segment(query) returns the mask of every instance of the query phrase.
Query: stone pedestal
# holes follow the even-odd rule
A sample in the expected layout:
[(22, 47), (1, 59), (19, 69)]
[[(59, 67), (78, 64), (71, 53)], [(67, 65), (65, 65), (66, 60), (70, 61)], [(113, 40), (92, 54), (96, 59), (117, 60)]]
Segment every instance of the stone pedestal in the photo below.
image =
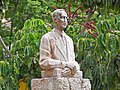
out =
[(32, 79), (31, 82), (31, 90), (91, 90), (91, 85), (89, 79), (86, 79), (82, 78), (82, 71), (77, 71), (75, 75), (71, 77), (70, 76), (68, 77), (61, 76), (61, 72), (60, 69), (56, 69), (53, 71), (46, 71), (48, 72), (43, 71), (41, 72), (42, 76), (42, 78), (40, 79)]
[(89, 79), (81, 79), (77, 78), (63, 77), (50, 77), (48, 78), (34, 79), (31, 80), (31, 90), (91, 90), (91, 85)]

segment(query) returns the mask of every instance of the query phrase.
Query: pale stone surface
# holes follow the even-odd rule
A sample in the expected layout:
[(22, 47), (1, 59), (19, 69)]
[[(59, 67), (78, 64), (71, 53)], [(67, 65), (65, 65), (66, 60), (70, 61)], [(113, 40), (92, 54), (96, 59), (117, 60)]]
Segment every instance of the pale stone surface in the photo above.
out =
[(67, 78), (44, 78), (40, 79), (32, 79), (31, 84), (31, 86), (32, 90), (69, 90), (69, 84)]
[(82, 79), (82, 90), (91, 90), (91, 85), (89, 79)]
[(50, 79), (44, 78), (40, 79), (32, 79), (31, 84), (32, 90), (51, 90), (48, 88), (52, 88), (52, 83), (51, 83), (53, 79), (49, 78)]
[(77, 78), (68, 78), (70, 88), (68, 89), (71, 90), (82, 90), (81, 87), (82, 83), (81, 85), (81, 80)]
[(68, 16), (64, 9), (56, 9), (52, 14), (53, 21), (55, 25), (55, 26), (51, 31), (47, 33), (42, 36), (40, 42), (41, 40), (40, 45), (40, 55), (39, 64), (40, 66), (43, 70), (44, 71), (42, 77), (53, 77), (53, 76), (52, 72), (53, 73), (55, 69), (62, 69), (59, 71), (63, 73), (60, 74), (59, 72), (55, 74), (58, 74), (64, 76), (72, 76), (77, 72), (75, 71), (80, 71), (80, 67), (78, 63), (75, 59), (74, 47), (73, 43), (72, 38), (67, 35), (64, 31), (65, 27), (66, 28), (68, 24), (67, 18), (68, 20)]
[(41, 75), (43, 78), (48, 77), (61, 77), (61, 69), (57, 68), (54, 68), (56, 69), (45, 71), (46, 70), (42, 71), (41, 70)]
[(40, 79), (32, 79), (31, 82), (31, 89), (34, 90), (91, 90), (91, 85), (89, 79), (83, 79), (82, 76), (82, 71), (80, 71), (80, 67), (78, 63), (75, 59), (74, 47), (72, 39), (64, 32), (64, 30), (68, 24), (67, 17), (68, 19), (67, 13), (62, 9), (58, 9), (53, 12), (52, 17), (55, 24), (55, 28), (48, 33), (42, 36), (40, 46), (40, 58), (39, 62), (40, 66), (43, 70), (41, 73), (42, 78)]
[(59, 77), (60, 78), (54, 77), (49, 78), (51, 77), (48, 78), (34, 79), (31, 80), (31, 90), (91, 90), (91, 87), (89, 79), (82, 79), (82, 80), (78, 78), (76, 78), (62, 77), (61, 78)]
[(41, 71), (41, 75), (43, 78), (48, 77), (73, 77), (77, 78), (82, 79), (82, 71), (75, 71), (77, 72), (73, 75), (62, 76), (61, 71), (61, 69), (59, 69), (55, 68), (57, 69), (46, 71)]

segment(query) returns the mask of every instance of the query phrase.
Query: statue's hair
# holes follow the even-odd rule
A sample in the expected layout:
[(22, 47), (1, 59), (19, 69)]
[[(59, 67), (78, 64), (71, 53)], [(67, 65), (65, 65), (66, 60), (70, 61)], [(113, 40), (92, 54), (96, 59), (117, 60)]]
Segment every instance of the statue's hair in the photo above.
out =
[(60, 13), (61, 15), (61, 13), (66, 11), (63, 9), (56, 9), (52, 14), (52, 17), (53, 21), (55, 17), (56, 19)]

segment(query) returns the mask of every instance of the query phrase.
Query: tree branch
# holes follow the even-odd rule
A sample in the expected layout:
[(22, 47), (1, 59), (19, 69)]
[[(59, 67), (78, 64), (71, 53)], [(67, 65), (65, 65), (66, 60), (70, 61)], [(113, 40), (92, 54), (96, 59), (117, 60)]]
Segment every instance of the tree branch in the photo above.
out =
[(4, 49), (6, 53), (10, 56), (11, 56), (9, 49), (8, 49), (3, 40), (1, 36), (0, 37), (0, 42)]

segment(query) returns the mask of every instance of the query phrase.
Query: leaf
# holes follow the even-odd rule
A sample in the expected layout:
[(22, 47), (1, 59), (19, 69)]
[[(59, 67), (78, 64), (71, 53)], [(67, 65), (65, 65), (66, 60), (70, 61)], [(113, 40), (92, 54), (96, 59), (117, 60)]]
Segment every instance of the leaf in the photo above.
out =
[(9, 63), (6, 61), (0, 61), (0, 68), (1, 66), (0, 72), (2, 76), (7, 76), (9, 72)]
[(103, 33), (102, 29), (102, 25), (100, 21), (99, 21), (97, 25), (97, 29), (99, 33)]
[(30, 69), (33, 62), (32, 61), (31, 59), (28, 63), (28, 68)]
[(15, 39), (20, 40), (18, 39), (22, 39), (20, 38), (24, 35), (23, 34), (22, 30), (18, 30), (15, 35), (15, 37), (14, 35)]
[(87, 69), (85, 75), (87, 77), (91, 80), (93, 80), (92, 71), (91, 69)]
[(103, 25), (104, 24), (105, 25), (105, 29), (108, 30), (110, 29), (110, 25), (109, 25), (108, 21), (104, 21)]
[(118, 35), (115, 35), (116, 41), (116, 49), (119, 50), (120, 48), (120, 40)]
[(30, 20), (26, 20), (26, 21), (23, 28), (26, 30), (30, 30), (28, 29), (32, 27), (32, 22)]
[(117, 22), (117, 29), (120, 30), (120, 22)]
[(29, 49), (30, 51), (30, 46), (26, 46), (24, 50), (25, 55), (29, 56), (30, 54)]
[(97, 3), (101, 3), (102, 0), (97, 0)]

